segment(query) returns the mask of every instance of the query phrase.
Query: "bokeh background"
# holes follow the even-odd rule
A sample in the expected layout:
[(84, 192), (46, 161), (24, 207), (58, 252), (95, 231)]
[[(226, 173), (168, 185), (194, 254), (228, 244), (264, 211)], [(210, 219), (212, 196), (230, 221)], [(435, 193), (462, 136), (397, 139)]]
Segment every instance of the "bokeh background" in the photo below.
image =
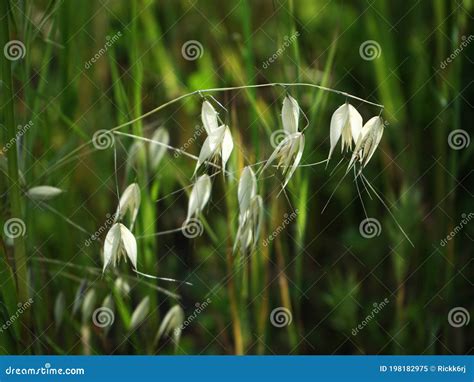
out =
[[(10, 6), (9, 31), (2, 27), (2, 144), (8, 143), (9, 100), (13, 99), (14, 125), (24, 132), (17, 140), (19, 172), (16, 182), (7, 170), (10, 150), (1, 152), (1, 226), (14, 216), (24, 222), (22, 235), (13, 239), (3, 229), (1, 240), (1, 352), (15, 354), (472, 354), (473, 268), (472, 177), (473, 63), (474, 59), (473, 4), (472, 0), (397, 2), (385, 0), (326, 1), (322, 0), (154, 1), (150, 0), (2, 1)], [(363, 235), (360, 226), (365, 217), (354, 179), (348, 176), (339, 184), (346, 166), (336, 167), (339, 155), (327, 166), (300, 167), (284, 193), (279, 195), (281, 175), (259, 180), (259, 189), (266, 203), (262, 239), (278, 230), (276, 238), (247, 257), (231, 254), (238, 213), (236, 180), (215, 176), (211, 201), (204, 212), (205, 233), (191, 240), (179, 232), (156, 236), (152, 234), (180, 227), (186, 216), (187, 196), (196, 162), (168, 151), (155, 168), (147, 159), (148, 145), (128, 136), (115, 136), (115, 146), (100, 151), (91, 141), (94, 133), (129, 121), (185, 93), (208, 88), (274, 83), (308, 82), (340, 90), (385, 106), (382, 116), (387, 122), (382, 142), (364, 173), (392, 212), (362, 188), (361, 192), (368, 215), (377, 221), (376, 234)], [(302, 164), (325, 160), (329, 149), (329, 121), (334, 110), (346, 100), (344, 96), (305, 87), (278, 87), (214, 92), (221, 117), (230, 125), (236, 147), (228, 167), (237, 177), (243, 166), (265, 160), (272, 153), (271, 132), (281, 129), (280, 110), (285, 91), (295, 97), (309, 120)], [(142, 200), (134, 234), (139, 238), (138, 269), (144, 273), (188, 282), (168, 282), (135, 275), (125, 262), (102, 275), (102, 248), (108, 219), (117, 207), (118, 194), (134, 181), (140, 185)], [(171, 145), (197, 155), (206, 135), (199, 133), (201, 96), (193, 95), (119, 130), (149, 139), (160, 125), (168, 131)], [(175, 330), (154, 339), (170, 308), (180, 305), (185, 319), (178, 342)], [(49, 201), (30, 200), (23, 192), (41, 184), (63, 189), (64, 193)], [(114, 312), (112, 325), (97, 325), (94, 314), (103, 306)], [(366, 120), (380, 112), (376, 106), (350, 100)], [(19, 57), (3, 51), (6, 43), (21, 41)], [(19, 268), (16, 251), (25, 244), (27, 264)], [(11, 206), (16, 190), (20, 190), (20, 213)], [(395, 223), (394, 217), (414, 243), (412, 247)], [(8, 92), (8, 65), (12, 72), (12, 94)], [(7, 13), (1, 13), (0, 22), (6, 25)], [(325, 212), (321, 209), (335, 192)], [(99, 238), (87, 242), (95, 232)]]

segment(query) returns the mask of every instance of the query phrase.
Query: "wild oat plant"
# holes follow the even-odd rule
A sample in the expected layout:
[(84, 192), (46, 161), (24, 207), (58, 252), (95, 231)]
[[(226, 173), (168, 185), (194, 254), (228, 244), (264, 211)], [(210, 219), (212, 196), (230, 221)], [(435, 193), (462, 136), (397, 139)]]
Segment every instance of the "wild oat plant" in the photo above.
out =
[[(157, 236), (181, 232), (185, 239), (193, 240), (208, 230), (213, 235), (211, 219), (217, 213), (209, 205), (216, 183), (221, 183), (227, 198), (237, 200), (228, 205), (238, 205), (238, 219), (234, 221), (234, 212), (228, 211), (231, 220), (233, 248), (232, 255), (235, 259), (234, 275), (251, 272), (251, 258), (262, 246), (262, 230), (270, 232), (275, 228), (265, 218), (265, 201), (268, 197), (262, 190), (267, 189), (269, 194), (278, 189), (277, 197), (285, 193), (285, 189), (299, 167), (326, 165), (321, 169), (328, 171), (330, 159), (336, 154), (336, 146), (341, 142), (341, 158), (332, 172), (346, 161), (347, 167), (339, 183), (343, 181), (347, 174), (353, 173), (353, 180), (356, 185), (360, 200), (364, 204), (358, 185), (359, 181), (369, 195), (373, 194), (386, 206), (382, 198), (362, 172), (375, 153), (383, 135), (385, 125), (381, 115), (383, 107), (342, 92), (312, 84), (271, 83), (254, 86), (246, 86), (230, 88), (204, 89), (181, 96), (133, 120), (107, 130), (100, 130), (90, 141), (99, 148), (107, 147), (114, 150), (116, 179), (118, 177), (117, 148), (120, 138), (131, 138), (137, 143), (146, 143), (147, 147), (132, 145), (126, 160), (126, 169), (136, 170), (137, 155), (142, 150), (150, 167), (159, 171), (159, 164), (167, 151), (174, 152), (196, 162), (189, 184), (160, 197), (164, 199), (185, 190), (189, 195), (186, 217), (178, 227), (137, 237), (133, 232), (136, 221), (140, 216), (141, 190), (145, 185), (131, 182), (121, 193), (111, 227), (107, 231), (101, 250), (97, 249), (97, 256), (101, 257), (103, 264), (103, 273), (111, 272), (113, 278), (114, 270), (122, 262), (130, 264), (131, 271), (146, 279), (192, 284), (169, 277), (160, 277), (152, 274), (152, 270), (144, 268), (145, 262), (140, 260), (140, 251), (137, 241), (153, 240)], [(226, 109), (211, 93), (235, 91), (255, 87), (280, 87), (284, 92), (281, 111), (281, 129), (272, 133), (283, 133), (273, 150), (267, 159), (252, 164), (244, 158), (239, 165), (229, 166), (229, 161), (234, 151), (239, 151), (240, 147), (234, 143), (232, 128), (224, 122), (229, 119)], [(170, 145), (170, 135), (162, 125), (152, 134), (151, 138), (122, 132), (123, 128), (158, 112), (165, 113), (168, 106), (189, 96), (200, 96), (202, 100), (200, 120), (206, 136), (200, 147), (198, 157), (184, 150)], [(305, 135), (311, 133), (311, 122), (290, 92), (295, 87), (311, 87), (343, 95), (347, 100), (333, 112), (329, 125), (330, 149), (326, 160), (315, 163), (304, 163)], [(179, 304), (172, 307), (164, 317), (153, 342), (155, 347), (164, 335), (171, 335), (174, 342), (178, 348), (184, 319), (184, 313)], [(125, 318), (129, 330), (133, 331), (148, 316), (150, 303), (148, 297), (137, 306), (129, 319)], [(363, 118), (354, 106), (349, 103), (349, 99), (355, 99), (379, 108), (379, 115), (373, 116), (363, 123)], [(39, 200), (46, 200), (58, 195), (62, 191), (50, 186), (40, 186), (29, 190), (27, 194)], [(114, 317), (112, 298), (109, 294), (103, 304)], [(92, 306), (86, 307), (90, 300), (86, 297), (83, 304), (84, 318), (92, 313)], [(100, 326), (109, 326), (110, 317), (105, 316)], [(117, 277), (116, 283), (124, 281)], [(177, 296), (167, 293), (172, 298)], [(277, 176), (280, 171), (281, 179)]]

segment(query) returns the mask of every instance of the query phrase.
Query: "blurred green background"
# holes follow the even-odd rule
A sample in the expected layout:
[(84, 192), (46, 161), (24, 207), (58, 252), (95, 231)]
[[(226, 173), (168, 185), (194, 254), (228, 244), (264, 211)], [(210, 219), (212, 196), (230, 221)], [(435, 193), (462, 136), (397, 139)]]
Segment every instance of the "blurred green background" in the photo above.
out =
[[(9, 167), (14, 149), (1, 152), (1, 227), (14, 216), (25, 222), (26, 234), (12, 240), (1, 230), (1, 322), (5, 322), (0, 333), (0, 352), (14, 354), (472, 354), (472, 324), (468, 319), (473, 307), (473, 222), (463, 223), (473, 211), (472, 147), (473, 93), (473, 4), (472, 0), (414, 2), (293, 0), (185, 1), (8, 1), (2, 0), (2, 145), (10, 141), (8, 126), (29, 126), (17, 142), (19, 175)], [(236, 180), (215, 177), (211, 202), (205, 211), (203, 236), (189, 240), (179, 232), (139, 239), (138, 269), (144, 273), (186, 281), (193, 286), (136, 276), (125, 263), (102, 276), (103, 226), (118, 204), (117, 188), (121, 193), (132, 181), (140, 184), (142, 199), (135, 236), (143, 236), (180, 227), (186, 216), (187, 192), (175, 192), (190, 184), (196, 162), (169, 151), (155, 168), (146, 159), (147, 145), (126, 136), (115, 136), (115, 149), (98, 150), (90, 141), (96, 131), (113, 128), (183, 94), (200, 89), (270, 83), (308, 82), (337, 89), (385, 106), (382, 116), (388, 123), (381, 143), (365, 173), (413, 242), (413, 249), (378, 199), (361, 190), (368, 215), (380, 222), (379, 236), (364, 238), (358, 229), (365, 216), (353, 178), (348, 176), (338, 185), (346, 166), (335, 168), (339, 155), (328, 166), (300, 167), (282, 195), (275, 177), (258, 182), (266, 206), (262, 239), (273, 232), (295, 208), (299, 213), (268, 246), (259, 245), (249, 258), (231, 254), (238, 213)], [(347, 99), (343, 96), (305, 87), (274, 87), (211, 93), (224, 108), (217, 110), (232, 130), (235, 147), (228, 169), (238, 175), (243, 166), (269, 158), (271, 133), (281, 128), (280, 112), (285, 90), (298, 100), (309, 121), (302, 164), (325, 160), (329, 149), (329, 123), (333, 111)], [(198, 156), (205, 135), (199, 135), (201, 96), (194, 95), (119, 130), (149, 138), (160, 125), (169, 132), (170, 144)], [(178, 342), (173, 332), (154, 339), (169, 309), (179, 304), (186, 320)], [(37, 185), (51, 185), (66, 191), (46, 203), (27, 199), (23, 192)], [(91, 317), (104, 305), (113, 311), (114, 324), (102, 328)], [(3, 46), (13, 39), (24, 43), (24, 57), (9, 60)], [(380, 112), (377, 107), (351, 99), (366, 121)], [(26, 266), (19, 266), (18, 252), (25, 246)], [(272, 320), (278, 312), (285, 316), (282, 326)], [(99, 239), (86, 246), (86, 241), (96, 231)], [(322, 215), (321, 211), (334, 190), (334, 197)], [(7, 3), (11, 12), (7, 29)], [(461, 325), (452, 320), (460, 313)], [(34, 301), (23, 309), (27, 297)]]

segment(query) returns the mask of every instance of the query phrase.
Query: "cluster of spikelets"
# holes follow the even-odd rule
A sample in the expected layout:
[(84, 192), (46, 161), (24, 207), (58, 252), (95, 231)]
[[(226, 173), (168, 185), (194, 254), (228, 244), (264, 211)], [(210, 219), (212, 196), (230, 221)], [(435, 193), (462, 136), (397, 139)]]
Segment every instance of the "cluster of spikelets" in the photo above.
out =
[[(198, 220), (210, 198), (212, 190), (211, 176), (204, 174), (196, 177), (196, 172), (206, 165), (217, 167), (225, 174), (226, 166), (234, 147), (230, 128), (220, 121), (218, 113), (209, 101), (205, 100), (202, 105), (201, 118), (207, 136), (201, 148), (194, 172), (196, 178), (189, 197), (187, 217), (181, 229), (185, 229), (193, 220)], [(380, 116), (371, 118), (364, 125), (361, 114), (350, 104), (346, 102), (333, 113), (330, 125), (330, 150), (326, 163), (330, 160), (337, 144), (341, 139), (341, 152), (350, 151), (354, 145), (347, 171), (359, 166), (359, 174), (372, 157), (383, 135), (384, 125)], [(120, 259), (129, 259), (134, 269), (137, 270), (137, 247), (136, 240), (132, 232), (140, 204), (140, 190), (138, 184), (134, 183), (127, 187), (120, 199), (115, 216), (115, 222), (106, 235), (104, 246), (104, 271), (111, 265), (116, 266)], [(238, 228), (234, 245), (234, 252), (239, 249), (244, 253), (251, 253), (258, 243), (264, 213), (263, 200), (257, 191), (257, 177), (250, 164), (241, 171), (238, 187), (238, 196), (239, 209)], [(283, 190), (300, 164), (303, 154), (305, 142), (304, 132), (299, 130), (300, 108), (296, 100), (288, 95), (284, 98), (281, 115), (285, 136), (266, 161), (260, 173), (271, 167), (281, 169), (284, 179)], [(161, 131), (160, 135), (167, 139), (162, 147), (175, 149), (168, 145), (169, 136)], [(123, 222), (127, 214), (129, 223), (128, 228)], [(159, 153), (161, 159), (163, 149)]]
[[(115, 214), (114, 223), (107, 234), (104, 243), (104, 262), (103, 271), (110, 265), (116, 266), (121, 258), (125, 260), (129, 259), (134, 268), (137, 269), (137, 245), (136, 240), (132, 232), (135, 221), (138, 214), (141, 199), (140, 190), (138, 184), (132, 183), (124, 192), (121, 197)], [(121, 222), (128, 213), (130, 216), (130, 229)]]
[(384, 124), (381, 117), (377, 116), (370, 119), (363, 125), (363, 119), (359, 112), (350, 103), (345, 103), (338, 108), (332, 115), (330, 127), (330, 150), (328, 160), (330, 159), (334, 149), (341, 138), (342, 138), (341, 152), (345, 149), (351, 150), (353, 141), (356, 144), (348, 167), (348, 172), (358, 162), (360, 162), (360, 171), (365, 167), (370, 160), (379, 144), (383, 134)]

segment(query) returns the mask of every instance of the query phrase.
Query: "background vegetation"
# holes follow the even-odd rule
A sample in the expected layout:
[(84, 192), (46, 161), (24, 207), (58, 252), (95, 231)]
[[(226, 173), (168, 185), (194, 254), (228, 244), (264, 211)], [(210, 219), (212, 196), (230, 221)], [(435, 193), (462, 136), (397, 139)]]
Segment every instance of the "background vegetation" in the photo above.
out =
[[(458, 128), (472, 136), (474, 44), (469, 44), (442, 69), (442, 64), (472, 32), (473, 1), (423, 1), (419, 2), (294, 0), (216, 2), (210, 1), (61, 1), (9, 2), (11, 13), (7, 26), (7, 1), (2, 0), (2, 48), (11, 39), (25, 43), (25, 57), (10, 61), (2, 54), (1, 110), (3, 145), (16, 135), (15, 126), (31, 125), (18, 142), (18, 172), (13, 148), (1, 154), (1, 226), (11, 217), (24, 220), (27, 233), (13, 241), (1, 232), (1, 322), (19, 318), (0, 333), (1, 352), (17, 354), (236, 354), (463, 354), (472, 352), (472, 323), (457, 328), (449, 324), (448, 313), (457, 306), (473, 312), (472, 265), (474, 225), (469, 223), (444, 245), (440, 242), (472, 211), (472, 142), (455, 151), (449, 143), (449, 134)], [(179, 232), (139, 239), (138, 269), (149, 274), (186, 281), (194, 285), (159, 281), (135, 275), (126, 263), (102, 276), (101, 248), (105, 233), (100, 230), (117, 206), (117, 193), (136, 180), (143, 196), (135, 236), (142, 236), (180, 227), (186, 215), (187, 192), (169, 194), (190, 184), (196, 162), (168, 152), (155, 170), (145, 156), (146, 146), (135, 145), (136, 155), (130, 155), (134, 139), (116, 136), (116, 167), (113, 149), (99, 150), (90, 142), (94, 133), (126, 122), (182, 94), (199, 89), (257, 84), (271, 82), (308, 82), (338, 89), (386, 106), (382, 115), (388, 122), (382, 142), (365, 173), (416, 246), (411, 247), (381, 203), (362, 192), (368, 214), (381, 223), (380, 235), (368, 240), (358, 230), (365, 215), (353, 181), (348, 177), (337, 187), (343, 173), (342, 166), (331, 175), (338, 158), (329, 166), (301, 167), (291, 181), (284, 197), (275, 178), (258, 183), (265, 200), (264, 238), (273, 232), (295, 208), (299, 213), (267, 247), (260, 244), (247, 263), (231, 253), (238, 215), (235, 181), (215, 177), (212, 199), (205, 212), (205, 233), (192, 241)], [(279, 116), (285, 89), (279, 87), (212, 93), (228, 111), (218, 110), (231, 128), (236, 146), (228, 168), (238, 174), (244, 165), (267, 159), (271, 152), (270, 133), (281, 128)], [(201, 98), (197, 94), (120, 130), (149, 138), (158, 126), (165, 126), (175, 148), (193, 142), (186, 150), (197, 155), (205, 136), (199, 135)], [(332, 112), (346, 100), (341, 95), (305, 88), (287, 88), (309, 118), (303, 164), (324, 160), (329, 150), (329, 123)], [(166, 336), (155, 342), (154, 337), (167, 311), (179, 303), (186, 317), (196, 315), (182, 331), (178, 345)], [(38, 184), (58, 187), (66, 191), (52, 201), (40, 202), (26, 198), (23, 191)], [(114, 324), (100, 329), (91, 318), (93, 310), (104, 305), (114, 307)], [(280, 306), (291, 311), (292, 323), (281, 328), (271, 324), (271, 312)], [(372, 60), (364, 59), (358, 49), (369, 39), (379, 43), (380, 53)], [(187, 58), (182, 46), (193, 39), (203, 46), (196, 59)], [(384, 298), (390, 301), (354, 336), (353, 331)], [(376, 107), (351, 100), (366, 120), (380, 112)], [(145, 298), (150, 306), (142, 320), (132, 313)], [(86, 245), (86, 239), (99, 230), (100, 239)], [(18, 308), (30, 298), (34, 302), (18, 315)], [(322, 215), (321, 210), (335, 189), (334, 197)], [(199, 314), (193, 312), (209, 299)]]

